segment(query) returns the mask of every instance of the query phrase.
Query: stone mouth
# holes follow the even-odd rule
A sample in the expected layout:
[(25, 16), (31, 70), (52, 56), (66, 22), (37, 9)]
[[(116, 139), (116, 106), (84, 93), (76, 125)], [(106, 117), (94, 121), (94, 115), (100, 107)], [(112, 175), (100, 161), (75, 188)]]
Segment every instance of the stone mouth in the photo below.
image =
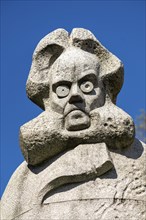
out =
[(73, 131), (82, 130), (88, 128), (90, 125), (90, 119), (88, 115), (84, 112), (78, 109), (79, 110), (73, 110), (69, 112), (65, 118), (65, 126), (67, 130)]
[(74, 112), (73, 113), (80, 115), (79, 114), (83, 113), (87, 115), (87, 113), (82, 109), (75, 106), (73, 106), (73, 107), (66, 112), (65, 111), (64, 117), (67, 117), (70, 113)]
[(66, 116), (71, 115), (71, 118), (74, 119), (78, 119), (84, 116), (82, 115), (86, 113), (85, 112), (79, 109), (74, 109), (69, 112), (68, 113)]

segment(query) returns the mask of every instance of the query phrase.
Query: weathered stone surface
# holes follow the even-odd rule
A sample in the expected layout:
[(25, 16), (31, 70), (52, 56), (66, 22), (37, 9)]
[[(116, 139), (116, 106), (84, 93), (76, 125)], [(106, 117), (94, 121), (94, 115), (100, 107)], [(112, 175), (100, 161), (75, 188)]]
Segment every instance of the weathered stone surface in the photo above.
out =
[(27, 82), (27, 91), (28, 97), (45, 111), (37, 117), (20, 127), (20, 144), (22, 152), (26, 161), (20, 165), (11, 178), (2, 198), (2, 220), (64, 220), (74, 219), (85, 220), (89, 219), (104, 220), (140, 220), (145, 220), (145, 202), (146, 196), (145, 185), (146, 187), (144, 160), (145, 160), (145, 145), (134, 138), (135, 134), (134, 124), (132, 118), (125, 112), (116, 106), (116, 99), (123, 83), (123, 65), (120, 60), (106, 49), (101, 44), (90, 31), (81, 28), (77, 28), (72, 31), (70, 35), (63, 29), (59, 29), (49, 34), (41, 40), (34, 51), (32, 64), (29, 76)]
[(51, 110), (44, 112), (37, 117), (31, 121), (22, 126), (20, 130), (20, 138), (21, 148), (24, 156), (27, 162), (32, 165), (36, 165), (50, 158), (60, 152), (69, 148), (72, 148), (82, 143), (96, 143), (105, 142), (109, 146), (113, 148), (123, 148), (129, 146), (133, 140), (134, 128), (133, 122), (130, 116), (116, 106), (112, 104), (108, 104), (96, 109), (90, 112), (91, 126), (87, 129), (82, 130), (71, 132), (73, 131), (68, 131), (64, 128), (63, 130), (64, 120), (61, 114), (56, 113)]
[[(57, 156), (53, 159), (37, 167), (28, 167), (26, 162), (22, 163), (13, 175), (3, 196), (3, 201), (5, 201), (2, 208), (4, 219), (17, 219), (21, 220), (32, 219), (83, 219), (112, 220), (117, 219), (122, 220), (129, 219), (136, 220), (140, 219), (145, 220), (145, 200), (146, 196), (145, 187), (145, 171), (144, 162), (146, 154), (144, 144), (143, 144), (137, 140), (127, 149), (110, 150), (109, 153), (113, 161), (113, 168), (109, 167), (109, 170), (104, 174), (91, 180), (88, 179), (88, 172), (86, 181), (81, 181), (74, 183), (79, 180), (73, 177), (72, 178), (72, 183), (56, 187), (63, 181), (69, 181), (68, 176), (77, 172), (81, 169), (84, 173), (85, 165), (87, 168), (90, 163), (99, 165), (98, 158), (101, 160), (101, 156), (105, 151), (104, 145), (101, 152), (99, 148), (100, 144), (95, 148), (98, 155), (92, 151), (92, 152), (86, 148), (81, 161), (76, 160), (80, 158), (77, 154), (75, 164), (72, 160), (76, 155), (72, 153), (78, 152), (78, 149), (71, 150), (62, 155)], [(61, 176), (62, 180), (58, 178), (58, 182), (51, 184), (50, 179)], [(90, 152), (90, 160), (87, 160), (87, 152)], [(111, 160), (105, 157), (109, 161), (109, 165), (111, 165), (110, 161)], [(96, 172), (94, 168), (92, 172)], [(97, 163), (95, 160), (97, 156)], [(72, 167), (74, 169), (67, 169)]]

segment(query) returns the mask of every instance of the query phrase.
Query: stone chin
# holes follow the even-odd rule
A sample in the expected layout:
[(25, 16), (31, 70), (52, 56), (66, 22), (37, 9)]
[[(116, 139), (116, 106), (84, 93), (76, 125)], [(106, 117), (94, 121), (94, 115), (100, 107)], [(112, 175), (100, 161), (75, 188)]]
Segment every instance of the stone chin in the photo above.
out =
[(88, 115), (82, 111), (80, 110), (74, 110), (70, 112), (70, 114), (69, 112), (65, 118), (65, 128), (69, 131), (77, 131), (85, 129), (90, 127), (90, 119)]

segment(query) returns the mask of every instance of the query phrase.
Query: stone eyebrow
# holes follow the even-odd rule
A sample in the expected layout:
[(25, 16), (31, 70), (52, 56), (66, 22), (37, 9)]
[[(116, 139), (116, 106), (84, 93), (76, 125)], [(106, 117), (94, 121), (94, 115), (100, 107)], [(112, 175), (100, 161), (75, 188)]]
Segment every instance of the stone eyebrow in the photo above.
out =
[(55, 82), (52, 84), (53, 89), (56, 89), (57, 86), (62, 85), (66, 85), (71, 86), (72, 82), (68, 80), (59, 80)]
[(78, 81), (81, 82), (84, 80), (88, 79), (92, 81), (97, 79), (97, 73), (96, 75), (95, 71), (89, 71), (89, 73), (85, 72), (83, 75), (83, 76), (80, 77)]

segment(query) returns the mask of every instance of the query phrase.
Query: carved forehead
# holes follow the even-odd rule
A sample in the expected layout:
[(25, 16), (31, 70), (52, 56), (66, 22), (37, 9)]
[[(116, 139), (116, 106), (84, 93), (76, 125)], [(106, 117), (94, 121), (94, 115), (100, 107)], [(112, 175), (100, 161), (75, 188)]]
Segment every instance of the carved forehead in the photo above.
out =
[(50, 73), (51, 81), (57, 81), (57, 78), (62, 79), (64, 78), (69, 80), (72, 74), (72, 77), (75, 77), (74, 73), (75, 74), (80, 77), (85, 75), (89, 73), (97, 74), (98, 72), (99, 65), (99, 61), (97, 57), (94, 55), (77, 48), (71, 47), (64, 51), (60, 56), (54, 63), (50, 69)]

